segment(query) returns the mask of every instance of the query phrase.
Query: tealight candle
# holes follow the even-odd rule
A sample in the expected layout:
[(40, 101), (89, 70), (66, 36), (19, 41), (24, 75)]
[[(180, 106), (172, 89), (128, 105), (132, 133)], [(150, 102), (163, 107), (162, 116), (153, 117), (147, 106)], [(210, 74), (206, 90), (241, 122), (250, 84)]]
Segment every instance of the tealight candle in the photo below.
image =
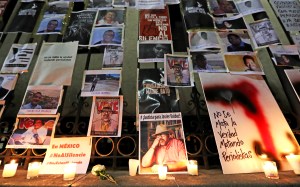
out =
[(66, 165), (64, 169), (64, 173), (63, 178), (65, 180), (73, 180), (75, 178), (76, 168), (76, 163), (70, 163)]
[(13, 161), (10, 162), (12, 163), (6, 164), (4, 165), (4, 169), (2, 175), (2, 177), (13, 177), (16, 173), (18, 165), (18, 163), (15, 163), (14, 159)]
[(30, 164), (29, 162), (27, 174), (27, 179), (32, 179), (30, 178), (38, 177), (40, 168), (41, 166), (41, 162), (31, 162)]
[(160, 181), (161, 180), (166, 180), (167, 170), (167, 166), (160, 165), (158, 168), (158, 173)]
[(300, 155), (299, 155), (289, 154), (291, 155), (287, 155), (286, 157), (289, 163), (294, 171), (295, 174), (299, 175), (300, 173)]
[(278, 172), (276, 165), (276, 162), (272, 161), (264, 161), (263, 164), (263, 169), (266, 177), (272, 179), (279, 179)]
[(198, 175), (198, 165), (197, 160), (189, 160), (188, 163), (188, 168), (187, 166), (188, 172), (188, 174), (193, 175)]

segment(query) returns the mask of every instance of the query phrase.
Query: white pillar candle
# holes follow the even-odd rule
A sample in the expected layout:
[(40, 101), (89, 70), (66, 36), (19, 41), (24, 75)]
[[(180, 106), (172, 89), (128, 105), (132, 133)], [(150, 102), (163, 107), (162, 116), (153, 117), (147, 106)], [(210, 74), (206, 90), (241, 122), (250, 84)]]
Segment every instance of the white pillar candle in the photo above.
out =
[(198, 175), (198, 165), (197, 160), (190, 160), (189, 159), (187, 168), (188, 170), (188, 174), (193, 175)]
[(4, 165), (4, 169), (2, 175), (4, 177), (13, 177), (16, 173), (18, 165), (18, 163), (15, 163), (14, 159), (11, 163), (7, 164)]
[(300, 175), (300, 155), (289, 154), (291, 155), (287, 155), (286, 157), (289, 163), (294, 171), (295, 174)]
[(160, 165), (158, 168), (158, 173), (160, 181), (161, 180), (166, 180), (167, 170), (167, 166)]
[(129, 175), (132, 176), (136, 176), (138, 165), (139, 167), (139, 160), (135, 159), (129, 159)]
[(63, 178), (65, 180), (73, 180), (75, 178), (76, 168), (76, 163), (70, 163), (66, 165), (64, 169), (64, 173)]
[(27, 173), (27, 179), (32, 179), (30, 178), (38, 177), (40, 168), (41, 166), (41, 162), (31, 162), (30, 164), (29, 162)]
[(277, 169), (276, 162), (272, 161), (264, 161), (263, 164), (263, 169), (266, 177), (272, 179), (279, 179), (278, 171)]

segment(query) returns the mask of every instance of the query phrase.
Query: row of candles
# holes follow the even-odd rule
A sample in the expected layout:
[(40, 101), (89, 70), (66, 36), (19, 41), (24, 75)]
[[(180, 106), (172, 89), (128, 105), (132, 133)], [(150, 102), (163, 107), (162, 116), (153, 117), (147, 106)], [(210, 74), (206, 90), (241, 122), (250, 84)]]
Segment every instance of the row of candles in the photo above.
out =
[[(276, 162), (272, 161), (266, 160), (268, 158), (263, 156), (264, 161), (263, 162), (262, 166), (266, 177), (272, 179), (279, 179), (278, 171), (277, 169)], [(297, 155), (291, 154), (286, 156), (286, 158), (291, 166), (295, 174), (300, 175), (300, 155)], [(189, 160), (187, 166), (187, 170), (189, 175), (193, 175), (197, 176), (198, 174), (198, 164), (196, 160)], [(129, 159), (129, 175), (131, 176), (135, 176), (137, 172), (137, 169), (139, 165), (139, 160), (133, 159)], [(159, 165), (158, 170), (158, 176), (160, 180), (166, 180), (167, 178), (167, 166), (163, 165)]]
[[(9, 163), (4, 165), (3, 174), (2, 172), (2, 177), (6, 178), (15, 176), (17, 170), (18, 164), (13, 160)], [(29, 179), (34, 178), (39, 176), (39, 172), (42, 164), (40, 163), (42, 162), (32, 162), (28, 164), (27, 177), (25, 178)], [(63, 180), (72, 180), (75, 178), (76, 170), (76, 163), (68, 163), (64, 168)], [(1, 165), (1, 160), (0, 163)]]

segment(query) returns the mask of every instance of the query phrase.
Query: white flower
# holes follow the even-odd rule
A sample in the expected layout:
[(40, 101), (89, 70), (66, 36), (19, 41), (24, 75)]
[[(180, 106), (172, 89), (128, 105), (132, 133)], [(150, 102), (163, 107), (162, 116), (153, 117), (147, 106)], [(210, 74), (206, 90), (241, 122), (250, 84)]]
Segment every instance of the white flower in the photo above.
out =
[(98, 174), (99, 176), (98, 172), (104, 171), (106, 169), (104, 165), (98, 165), (100, 164), (93, 166), (93, 167), (91, 171), (92, 174), (97, 176)]

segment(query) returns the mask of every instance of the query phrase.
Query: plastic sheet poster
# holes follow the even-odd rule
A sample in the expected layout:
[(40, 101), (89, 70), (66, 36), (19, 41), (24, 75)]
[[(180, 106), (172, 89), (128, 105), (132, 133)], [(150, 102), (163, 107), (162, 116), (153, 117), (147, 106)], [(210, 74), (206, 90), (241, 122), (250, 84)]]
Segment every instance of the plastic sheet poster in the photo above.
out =
[(115, 96), (113, 97), (93, 97), (93, 102), (90, 119), (88, 131), (88, 136), (101, 137), (121, 137), (122, 125), (123, 103), (123, 96)]
[(18, 77), (18, 74), (0, 74), (0, 100), (4, 100), (8, 95), (10, 92), (10, 91), (14, 90)]
[(53, 138), (55, 126), (56, 126), (59, 116), (60, 115), (42, 115), (44, 116), (38, 115), (35, 116), (33, 115), (28, 116), (24, 115), (18, 115), (16, 120), (15, 127), (11, 136), (7, 143), (6, 148), (21, 148), (28, 149), (26, 148), (43, 149), (48, 148), (50, 144), (51, 139)]
[(164, 9), (160, 9), (142, 10), (139, 11), (139, 40), (172, 40), (171, 27), (170, 22), (170, 18), (169, 13), (167, 5)]
[(29, 85), (71, 85), (72, 77), (77, 53), (78, 45), (78, 41), (73, 42), (59, 43), (43, 43), (40, 52), (36, 65), (29, 81)]
[(163, 9), (164, 7), (164, 0), (136, 0), (136, 7), (139, 9)]
[(85, 10), (77, 12), (72, 12), (70, 18), (69, 23), (63, 37), (63, 41), (65, 42), (72, 41), (78, 41), (78, 45), (81, 46), (88, 46), (90, 41), (91, 34), (97, 12), (98, 11), (88, 10)]
[(262, 163), (262, 155), (266, 155), (268, 159), (275, 160), (279, 170), (291, 170), (290, 166), (284, 156), (298, 151), (299, 146), (296, 139), (278, 105), (262, 76), (258, 75), (235, 75), (215, 73), (199, 73), (200, 78), (204, 93), (207, 105), (212, 126), (222, 168), (224, 174), (263, 172)]
[(63, 92), (63, 87), (61, 86), (56, 86), (49, 85), (45, 86), (28, 86), (20, 109), (18, 114), (56, 114), (58, 108), (61, 103), (61, 100)]
[(300, 70), (298, 69), (285, 69), (284, 71), (287, 76), (294, 91), (300, 103)]
[(64, 167), (69, 163), (76, 163), (76, 174), (85, 174), (87, 170), (89, 164), (91, 152), (92, 144), (92, 137), (69, 137), (67, 138), (53, 138), (44, 158), (39, 174), (64, 174)]
[(274, 10), (284, 27), (286, 31), (300, 31), (300, 18), (299, 20), (300, 14), (300, 2), (297, 0), (270, 0), (270, 3)]
[(189, 55), (174, 55), (166, 54), (165, 57), (164, 67), (165, 73), (165, 85), (169, 86), (178, 87), (189, 87), (194, 86), (194, 84), (192, 70), (191, 60)]
[(235, 3), (237, 8), (238, 8), (240, 14), (245, 15), (243, 16), (248, 15), (256, 13), (265, 11), (265, 10), (261, 3), (261, 0), (239, 0), (241, 1), (236, 1)]
[(163, 70), (159, 69), (139, 69), (138, 72), (138, 114), (151, 113), (159, 113), (178, 112), (180, 111), (179, 106), (179, 95), (176, 88), (167, 86), (164, 85), (164, 74)]
[(17, 12), (9, 26), (7, 30), (7, 32), (27, 32), (31, 33), (32, 32), (34, 28), (42, 8), (45, 2), (39, 1), (33, 1), (29, 2), (21, 2), (21, 4)]
[(86, 70), (84, 73), (84, 77), (83, 79), (81, 91), (81, 96), (83, 97), (98, 96), (118, 96), (119, 94), (119, 90), (121, 86), (121, 70)]
[(12, 45), (8, 54), (5, 60), (1, 70), (2, 73), (19, 73), (26, 72), (31, 62), (36, 49), (37, 43), (30, 43), (26, 44), (12, 44)]

